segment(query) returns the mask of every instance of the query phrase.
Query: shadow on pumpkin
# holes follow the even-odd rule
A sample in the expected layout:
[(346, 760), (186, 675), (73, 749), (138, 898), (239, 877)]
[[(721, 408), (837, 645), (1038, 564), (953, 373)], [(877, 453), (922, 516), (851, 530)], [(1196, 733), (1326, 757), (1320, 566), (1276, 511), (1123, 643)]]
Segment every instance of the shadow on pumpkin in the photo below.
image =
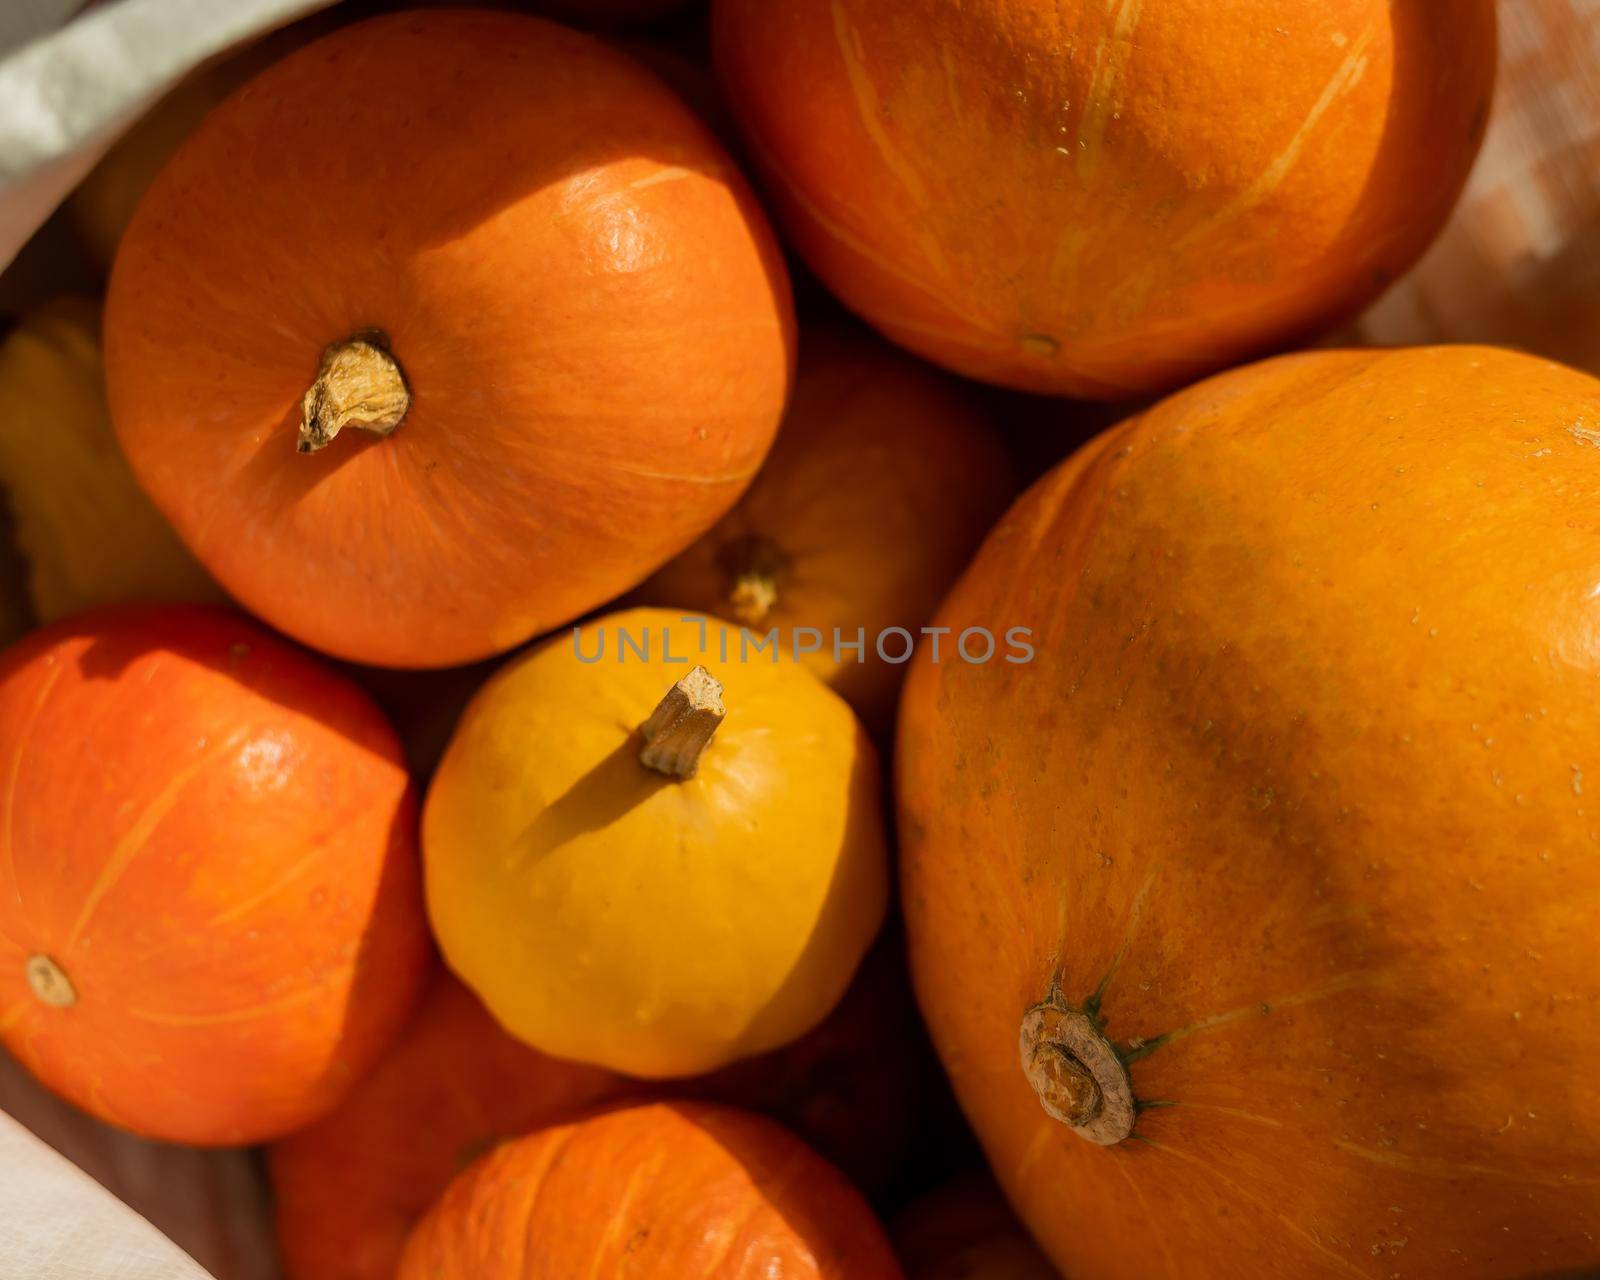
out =
[(641, 764), (642, 736), (634, 732), (572, 785), (567, 791), (542, 809), (538, 817), (514, 840), (519, 865), (525, 867), (550, 855), (572, 840), (607, 828), (666, 787), (676, 785), (676, 780)]
[[(354, 699), (367, 700), (367, 695), (345, 677), (328, 670), (329, 662), (236, 609), (226, 606), (147, 603), (128, 603), (91, 609), (57, 624), (66, 636), (85, 636), (90, 641), (76, 660), (85, 679), (115, 681), (133, 664), (154, 654), (168, 654), (224, 677), (285, 710), (308, 719), (376, 756), (392, 758), (392, 738), (382, 714), (361, 716), (359, 728), (350, 722), (358, 717), (339, 713), (350, 709)], [(255, 652), (263, 636), (324, 674), (313, 692), (305, 686), (304, 671), (290, 671)], [(120, 627), (110, 635), (104, 623), (119, 618), (137, 619), (137, 627)], [(344, 697), (330, 696), (329, 684), (337, 679)]]

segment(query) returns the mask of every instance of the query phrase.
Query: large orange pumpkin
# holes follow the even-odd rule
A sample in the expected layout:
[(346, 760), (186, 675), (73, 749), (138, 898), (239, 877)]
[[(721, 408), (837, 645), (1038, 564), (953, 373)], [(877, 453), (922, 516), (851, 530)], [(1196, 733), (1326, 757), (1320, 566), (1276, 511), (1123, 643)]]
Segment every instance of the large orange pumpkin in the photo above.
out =
[(1101, 437), (1037, 485), (1000, 524), (942, 612), (943, 623), (1031, 626), (1036, 658), (1022, 665), (918, 664), (902, 705), (899, 769), (904, 897), (917, 993), (956, 1091), (1012, 1201), (1065, 1274), (1086, 1277), (1526, 1277), (1600, 1267), (1600, 877), (1592, 780), (1600, 731), (1600, 382), (1554, 364), (1494, 349), (1460, 347), (1287, 356), (1206, 381)]
[(1111, 399), (1163, 388), (1327, 326), (1370, 300), (1418, 255), (1445, 220), (1477, 149), (1488, 111), (1495, 56), (1493, 0), (1262, 0), (1246, 5), (1193, 0), (714, 0), (714, 43), (725, 86), (793, 240), (810, 266), (848, 305), (896, 341), (962, 373), (1030, 390)]
[(392, 666), (450, 665), (504, 649), (623, 592), (701, 533), (738, 497), (768, 448), (785, 400), (793, 339), (786, 277), (763, 217), (716, 140), (655, 77), (601, 42), (529, 16), (438, 9), (397, 14), (348, 27), (283, 59), (211, 113), (151, 187), (121, 242), (106, 308), (106, 360), (113, 420), (137, 476), (201, 560), (234, 596), (281, 630), (344, 658)]
[[(660, 1092), (658, 1088), (595, 1067), (548, 1058), (504, 1033), (466, 987), (440, 971), (397, 1045), (331, 1116), (276, 1143), (268, 1152), (281, 1254), (289, 1280), (392, 1280), (408, 1231), (466, 1164), (498, 1143), (565, 1119), (594, 1104)], [(702, 1078), (673, 1082), (672, 1091), (758, 1110), (783, 1122), (870, 1192), (896, 1175), (925, 1113), (929, 1093), (922, 1067), (922, 1045), (897, 957), (881, 946), (870, 957), (845, 1000), (819, 1028), (790, 1046)]]
[[(861, 333), (807, 333), (791, 408), (769, 460), (742, 499), (711, 531), (646, 582), (638, 594), (645, 603), (682, 607), (741, 622), (760, 634), (775, 629), (786, 654), (798, 654), (876, 730), (888, 730), (910, 644), (1017, 488), (1007, 452), (977, 406), (957, 385)], [(879, 638), (897, 626), (909, 637)]]
[(415, 847), (415, 803), (393, 731), (360, 690), (231, 610), (198, 606), (125, 606), (77, 616), (32, 634), (0, 658), (0, 1033), (7, 1048), (52, 1089), (105, 1120), (146, 1135), (198, 1144), (239, 1144), (275, 1137), (326, 1113), (380, 1054), (411, 1008), (428, 956)]
[(878, 1223), (863, 1200), (836, 1171), (778, 1125), (749, 1113), (698, 1103), (671, 1103), (624, 1108), (541, 1131), (499, 1148), (463, 1173), (413, 1231), (396, 1280), (563, 1280), (572, 1276), (697, 1277), (710, 1280), (899, 1280), (901, 1274)]

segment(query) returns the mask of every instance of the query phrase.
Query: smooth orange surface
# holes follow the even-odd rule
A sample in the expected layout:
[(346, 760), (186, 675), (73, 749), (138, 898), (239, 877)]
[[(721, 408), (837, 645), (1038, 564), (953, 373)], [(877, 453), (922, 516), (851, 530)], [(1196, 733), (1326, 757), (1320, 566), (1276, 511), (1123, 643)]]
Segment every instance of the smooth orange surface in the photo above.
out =
[[(435, 976), (418, 1014), (391, 1051), (330, 1117), (275, 1144), (269, 1153), (279, 1246), (290, 1280), (392, 1280), (411, 1227), (467, 1163), (500, 1142), (564, 1119), (593, 1104), (629, 1097), (660, 1096), (661, 1088), (584, 1065), (551, 1059), (509, 1037), (462, 984), (441, 972)], [(770, 1115), (787, 1125), (869, 1192), (899, 1171), (931, 1091), (919, 1030), (897, 953), (880, 944), (835, 1012), (814, 1031), (788, 1047), (694, 1080), (672, 1082), (670, 1092), (737, 1104)]]
[[(106, 309), (106, 357), (113, 421), (137, 476), (197, 555), (234, 596), (273, 625), (340, 657), (394, 667), (450, 665), (508, 648), (626, 590), (704, 531), (739, 496), (770, 444), (786, 397), (793, 345), (787, 278), (763, 216), (717, 141), (652, 74), (598, 41), (535, 18), (486, 11), (438, 10), (395, 14), (346, 28), (281, 60), (214, 111), (153, 184), (121, 243)], [(413, 393), (409, 415), (387, 440), (351, 428), (318, 454), (296, 454), (300, 407), (325, 347), (372, 328), (384, 332)]]
[[(969, 396), (958, 385), (859, 332), (808, 331), (792, 403), (768, 462), (738, 504), (708, 533), (644, 584), (638, 597), (646, 603), (675, 606), (744, 622), (759, 634), (777, 627), (786, 654), (799, 642), (820, 647), (805, 657), (808, 665), (853, 706), (872, 730), (888, 732), (905, 667), (879, 658), (875, 640), (885, 629), (900, 626), (916, 636), (1018, 487), (1003, 444)], [(734, 594), (757, 541), (771, 546), (779, 561), (771, 576), (777, 597), (764, 617), (739, 617)], [(891, 657), (905, 653), (904, 640), (891, 636), (884, 644)], [(846, 647), (861, 633), (865, 660)], [(808, 627), (820, 634), (800, 636), (795, 629)]]
[(847, 304), (900, 344), (965, 374), (1029, 390), (1111, 399), (1166, 388), (1321, 329), (1369, 301), (1419, 254), (1445, 220), (1477, 149), (1488, 111), (1495, 56), (1493, 0), (963, 0), (714, 0), (713, 35), (720, 71), (772, 198), (805, 261)]
[[(370, 701), (348, 682), (233, 611), (199, 606), (126, 606), (79, 615), (32, 634), (0, 657), (0, 1027), (6, 1048), (52, 1089), (101, 1118), (144, 1135), (204, 1145), (242, 1144), (276, 1137), (327, 1112), (385, 1048), (411, 1009), (429, 955), (415, 846), (416, 804), (393, 732)], [(77, 1003), (61, 1009), (40, 1002), (24, 977), (28, 956), (53, 958), (76, 988)]]
[(615, 1280), (690, 1277), (715, 1280), (900, 1280), (884, 1234), (863, 1200), (833, 1168), (773, 1122), (730, 1108), (683, 1102), (627, 1107), (574, 1123), (551, 1127), (495, 1150), (459, 1177), (419, 1225), (408, 1242), (397, 1280), (555, 1280), (592, 1275)]
[[(1032, 626), (1038, 655), (1031, 665), (917, 664), (903, 698), (898, 765), (904, 901), (919, 999), (959, 1097), (1013, 1203), (1067, 1275), (1088, 1279), (1350, 1277), (1420, 1280), (1565, 1274), (1600, 1266), (1600, 869), (1593, 781), (1600, 733), (1600, 382), (1552, 363), (1487, 347), (1305, 353), (1244, 368), (1193, 387), (1101, 437), (1040, 482), (1003, 520), (941, 613), (942, 621)], [(1139, 1111), (1131, 1139), (1102, 1149), (1043, 1112), (1019, 1067), (1018, 1023), (1053, 981), (1080, 1007), (1099, 989), (1105, 1033), (1127, 1057)]]

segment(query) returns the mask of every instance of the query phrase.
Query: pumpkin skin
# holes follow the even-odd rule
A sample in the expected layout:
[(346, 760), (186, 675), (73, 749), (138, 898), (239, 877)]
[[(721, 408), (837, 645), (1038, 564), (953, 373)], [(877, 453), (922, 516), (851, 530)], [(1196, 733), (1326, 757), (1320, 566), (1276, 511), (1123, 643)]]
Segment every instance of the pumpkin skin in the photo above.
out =
[[(402, 12), (351, 26), (288, 55), (210, 114), (145, 195), (118, 253), (107, 304), (106, 353), (113, 421), (136, 475), (196, 554), (230, 593), (277, 628), (351, 661), (401, 667), (453, 665), (500, 651), (619, 595), (700, 534), (736, 499), (765, 455), (785, 401), (792, 358), (792, 321), (785, 271), (762, 215), (718, 143), (655, 77), (601, 42), (535, 18), (480, 10)], [(295, 451), (308, 388), (328, 389), (345, 409), (362, 400), (387, 424), (409, 403), (390, 436), (352, 430), (313, 453)], [(364, 334), (381, 356), (365, 382), (336, 384), (318, 361)]]
[[(436, 975), (419, 1011), (393, 1048), (329, 1117), (274, 1144), (268, 1152), (281, 1257), (289, 1280), (392, 1280), (409, 1230), (469, 1161), (499, 1143), (609, 1101), (652, 1094), (660, 1088), (585, 1065), (548, 1058), (504, 1033), (465, 986), (442, 972)], [(837, 1009), (816, 1030), (789, 1046), (707, 1076), (672, 1084), (674, 1092), (760, 1111), (785, 1124), (870, 1195), (897, 1173), (924, 1115), (927, 1095), (918, 1026), (897, 958), (879, 944)]]
[(719, 71), (782, 221), (806, 263), (846, 304), (899, 344), (963, 374), (1026, 390), (1112, 400), (1159, 390), (1321, 330), (1358, 310), (1417, 257), (1446, 219), (1476, 153), (1487, 116), (1496, 56), (1493, 0), (1392, 4), (1387, 0), (1270, 0), (1241, 7), (1204, 0), (789, 0), (714, 0), (713, 37)]
[(868, 1206), (835, 1170), (780, 1127), (758, 1116), (708, 1104), (681, 1102), (628, 1107), (547, 1129), (499, 1147), (460, 1176), (418, 1226), (407, 1244), (397, 1280), (552, 1280), (569, 1276), (703, 1277), (707, 1280), (899, 1280), (901, 1273)]
[[(820, 649), (803, 654), (805, 663), (854, 707), (873, 731), (888, 733), (905, 667), (879, 657), (874, 639), (893, 626), (917, 634), (1017, 489), (1006, 448), (960, 387), (862, 334), (807, 333), (791, 406), (767, 463), (736, 506), (708, 533), (644, 584), (638, 595), (646, 603), (696, 610), (741, 623), (762, 634), (775, 626), (787, 651), (794, 649), (797, 627), (818, 630)], [(833, 637), (852, 642), (860, 628), (865, 632), (864, 662), (841, 645), (835, 661)], [(891, 638), (886, 651), (899, 658), (903, 647)]]
[[(422, 821), (427, 908), (443, 956), (511, 1033), (544, 1052), (647, 1078), (695, 1076), (790, 1042), (816, 1025), (838, 1001), (885, 915), (888, 888), (876, 752), (849, 708), (797, 663), (741, 658), (738, 630), (681, 620), (681, 611), (637, 609), (601, 617), (506, 664), (470, 704), (430, 784)], [(671, 778), (641, 763), (639, 726), (694, 663), (725, 685), (728, 714), (690, 778)], [(647, 659), (620, 645), (624, 633), (649, 649)]]
[(625, 1095), (637, 1085), (602, 1069), (545, 1057), (503, 1033), (469, 990), (444, 972), (437, 972), (419, 1010), (394, 1047), (333, 1114), (273, 1145), (268, 1151), (280, 1254), (289, 1280), (392, 1280), (409, 1231), (459, 1172), (497, 1142)]
[(155, 104), (117, 140), (68, 198), (66, 207), (77, 235), (102, 268), (110, 268), (122, 236), (141, 198), (166, 163), (210, 111), (259, 71), (316, 35), (330, 30), (338, 15), (336, 10), (311, 16), (207, 62), (188, 75)]
[[(903, 886), (914, 980), (935, 1044), (1008, 1197), (1064, 1273), (1098, 1277), (1512, 1277), (1600, 1265), (1600, 948), (1594, 936), (1600, 881), (1582, 776), (1600, 725), (1600, 661), (1593, 624), (1600, 544), (1591, 508), (1600, 468), (1589, 423), (1600, 421), (1600, 383), (1559, 365), (1491, 348), (1446, 347), (1288, 356), (1205, 381), (1099, 438), (1033, 487), (996, 529), (940, 615), (950, 626), (981, 618), (1034, 628), (1031, 665), (917, 665), (902, 701), (898, 765)], [(1054, 1016), (1114, 1045), (1139, 1105), (1131, 1138), (1102, 1147), (1045, 1112), (1019, 1060), (1036, 1006), (1053, 998)]]
[(990, 1177), (971, 1175), (950, 1182), (919, 1199), (896, 1219), (891, 1233), (895, 1249), (909, 1280), (1059, 1280), (1059, 1276), (1017, 1220)]
[[(95, 1116), (146, 1136), (201, 1145), (243, 1144), (276, 1137), (327, 1112), (385, 1048), (410, 1012), (429, 957), (415, 858), (415, 802), (393, 733), (369, 699), (346, 681), (232, 611), (202, 606), (121, 606), (80, 615), (31, 634), (0, 658), (0, 751), (10, 782), (0, 797), (0, 830), (8, 834), (0, 875), (0, 1026), (6, 1047), (45, 1084)], [(45, 956), (70, 983), (72, 1002), (48, 1004), (30, 969)]]
[(23, 318), (0, 346), (0, 480), (27, 568), (27, 593), (34, 617), (43, 623), (98, 605), (132, 600), (222, 602), (224, 597), (136, 483), (116, 442), (106, 405), (99, 337), (100, 308), (88, 299), (60, 298)]

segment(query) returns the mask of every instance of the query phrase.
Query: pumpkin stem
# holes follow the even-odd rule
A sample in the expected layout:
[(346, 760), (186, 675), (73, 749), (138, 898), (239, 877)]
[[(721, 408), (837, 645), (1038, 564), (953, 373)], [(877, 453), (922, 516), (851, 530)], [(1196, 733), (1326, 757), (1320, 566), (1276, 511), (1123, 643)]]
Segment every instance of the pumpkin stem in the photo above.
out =
[(411, 398), (401, 367), (389, 350), (384, 334), (369, 329), (328, 347), (323, 353), (319, 371), (303, 399), (297, 452), (312, 453), (324, 448), (347, 426), (369, 431), (385, 438), (399, 426), (410, 408)]
[(1022, 1020), (1019, 1042), (1022, 1069), (1046, 1112), (1084, 1138), (1099, 1145), (1114, 1145), (1133, 1133), (1136, 1109), (1126, 1066), (1091, 1016), (1068, 1005), (1054, 989), (1046, 1001), (1029, 1009)]
[(760, 535), (749, 535), (725, 546), (718, 558), (731, 581), (727, 600), (735, 621), (754, 627), (765, 621), (779, 597), (779, 580), (788, 570), (788, 558), (772, 540)]
[(42, 1003), (55, 1008), (68, 1008), (76, 1003), (77, 995), (73, 985), (63, 969), (51, 958), (41, 953), (37, 953), (28, 957), (25, 964), (25, 973), (28, 984), (33, 993)]
[(702, 666), (697, 666), (670, 688), (640, 729), (646, 742), (640, 754), (641, 762), (650, 769), (684, 780), (694, 775), (701, 754), (709, 743), (725, 715), (722, 699), (723, 686)]

